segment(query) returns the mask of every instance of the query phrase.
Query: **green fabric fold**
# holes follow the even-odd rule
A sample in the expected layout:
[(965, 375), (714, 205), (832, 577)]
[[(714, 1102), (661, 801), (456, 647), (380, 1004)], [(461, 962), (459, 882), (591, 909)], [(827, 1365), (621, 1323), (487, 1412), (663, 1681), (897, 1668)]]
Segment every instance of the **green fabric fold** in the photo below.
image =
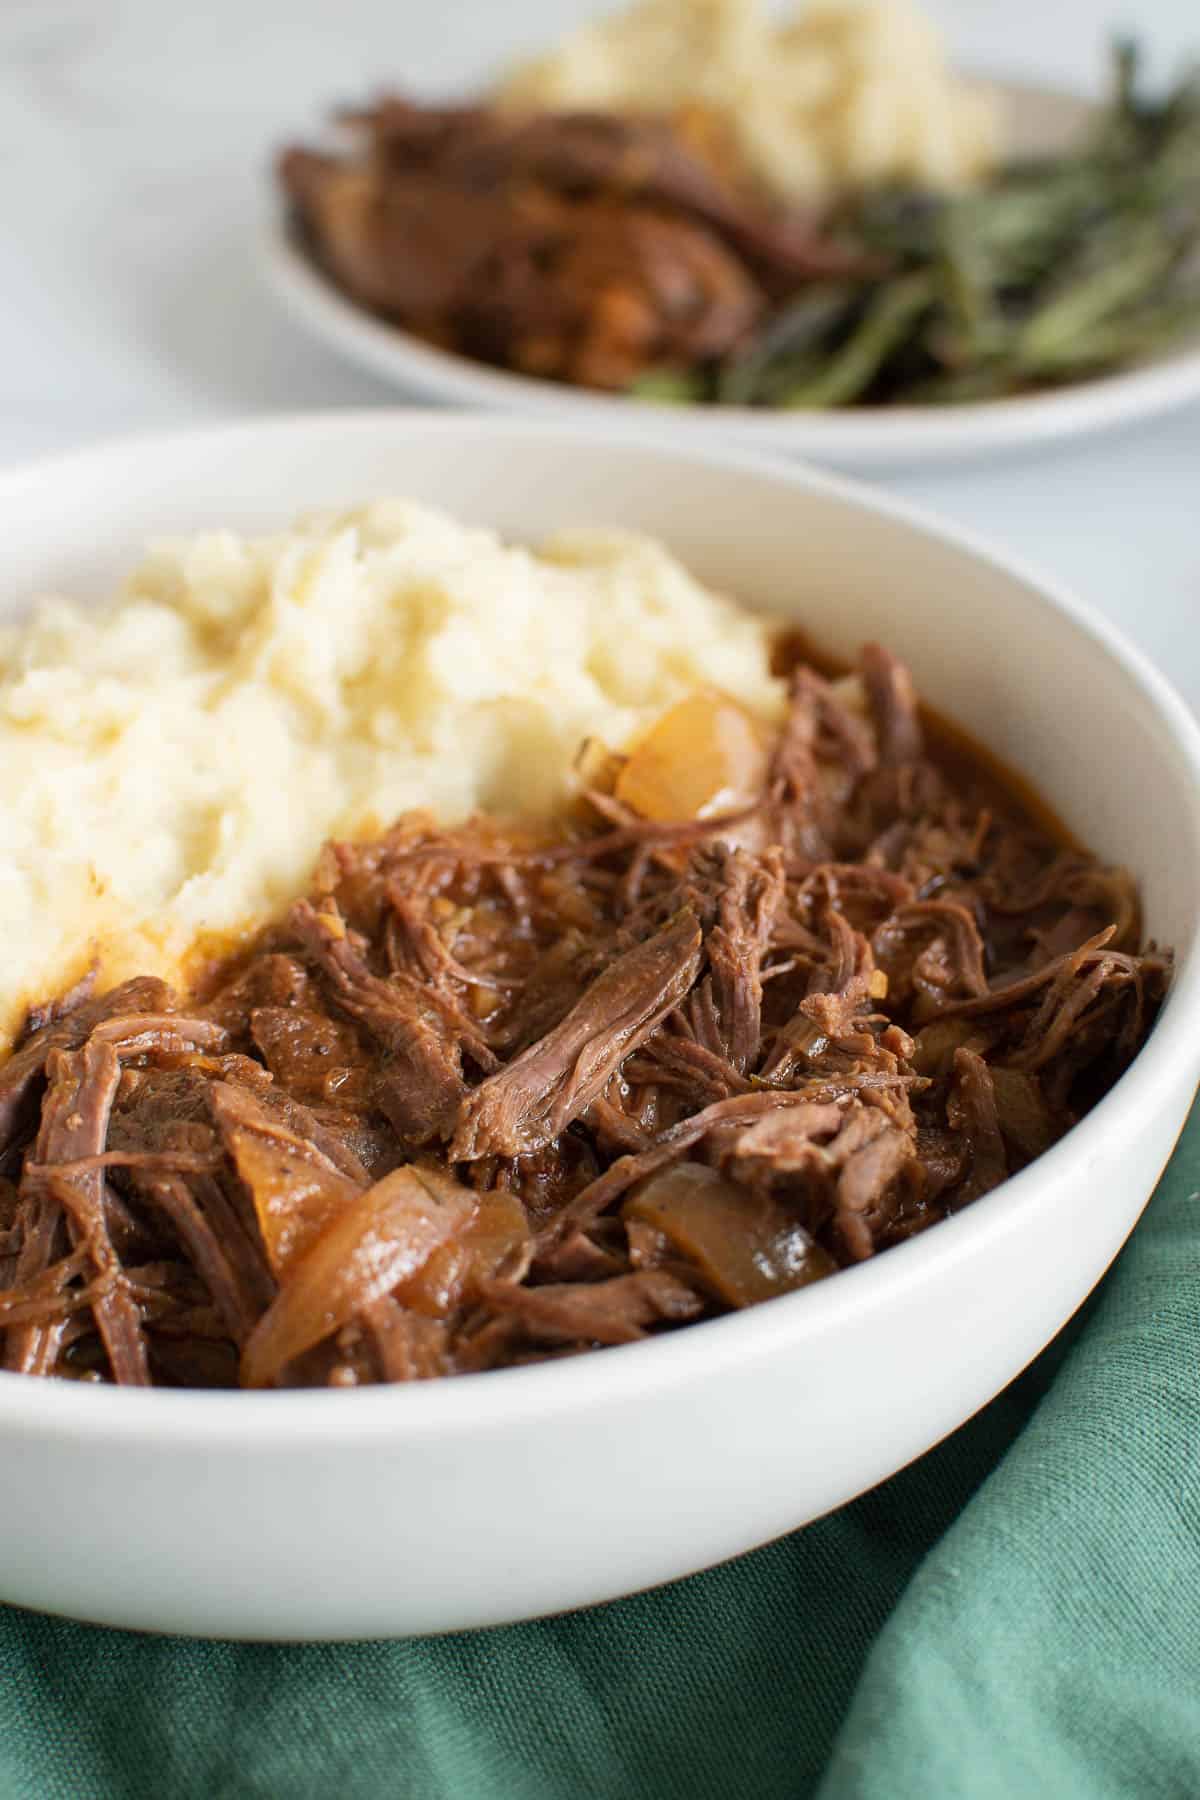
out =
[(428, 1641), (301, 1647), (218, 1644), (138, 1637), (0, 1608), (0, 1796), (5, 1800), (214, 1800), (262, 1796), (264, 1800), (718, 1800), (804, 1800), (1151, 1799), (1200, 1794), (1200, 1111), (1195, 1114), (1144, 1221), (1101, 1290), (1031, 1370), (951, 1439), (882, 1487), (815, 1526), (717, 1570), (620, 1603), (536, 1624)]
[(874, 1649), (821, 1791), (821, 1800), (892, 1800), (909, 1794), (980, 1800), (1046, 1795), (1068, 1800), (1151, 1800), (1200, 1795), (1200, 1193), (1200, 1119), (1194, 1115), (1154, 1201), (1104, 1288), (1081, 1336), (1018, 1441), (924, 1563)]

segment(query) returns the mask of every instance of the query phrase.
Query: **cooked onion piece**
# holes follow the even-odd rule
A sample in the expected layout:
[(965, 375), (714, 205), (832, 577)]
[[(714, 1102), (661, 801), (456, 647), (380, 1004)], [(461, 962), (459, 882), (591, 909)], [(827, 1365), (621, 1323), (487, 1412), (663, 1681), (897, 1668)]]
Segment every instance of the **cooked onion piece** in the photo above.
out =
[(337, 1331), (367, 1306), (415, 1275), (435, 1250), (468, 1224), (476, 1211), (476, 1195), (436, 1170), (402, 1167), (353, 1200), (347, 1208), (288, 1269), (279, 1294), (258, 1323), (242, 1354), (242, 1384), (248, 1387), (269, 1387), (292, 1361)]
[(833, 1260), (786, 1211), (762, 1194), (733, 1183), (707, 1165), (686, 1161), (653, 1177), (625, 1202), (622, 1217), (655, 1228), (678, 1255), (696, 1266), (705, 1284), (730, 1306), (744, 1307), (793, 1291), (835, 1272)]
[(671, 707), (635, 745), (615, 782), (615, 798), (644, 819), (663, 821), (710, 817), (734, 811), (750, 802), (763, 790), (769, 751), (761, 723), (738, 704), (717, 693), (700, 692)]

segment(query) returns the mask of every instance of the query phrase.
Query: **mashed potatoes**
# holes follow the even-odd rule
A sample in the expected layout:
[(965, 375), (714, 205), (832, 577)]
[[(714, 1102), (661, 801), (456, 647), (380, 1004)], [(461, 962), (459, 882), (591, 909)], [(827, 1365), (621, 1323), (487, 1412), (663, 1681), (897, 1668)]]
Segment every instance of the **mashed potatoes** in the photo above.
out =
[(750, 169), (783, 199), (817, 202), (841, 191), (895, 179), (941, 188), (963, 185), (982, 175), (995, 155), (999, 126), (991, 103), (952, 76), (935, 26), (906, 0), (803, 0), (783, 23), (775, 23), (759, 0), (642, 0), (630, 8), (577, 32), (551, 53), (515, 70), (502, 92), (515, 105), (661, 111), (699, 104), (718, 117)]
[(325, 837), (368, 833), (410, 807), (429, 807), (450, 821), (477, 809), (546, 812), (565, 796), (580, 742), (593, 735), (617, 748), (698, 683), (714, 684), (770, 717), (781, 709), (781, 685), (769, 675), (767, 626), (701, 586), (657, 543), (599, 530), (564, 533), (533, 553), (413, 504), (390, 501), (351, 515), (308, 519), (286, 534), (250, 542), (223, 531), (158, 546), (110, 605), (85, 611), (63, 600), (43, 601), (26, 624), (0, 631), (0, 925), (6, 951), (0, 976), (0, 1048), (9, 1044), (29, 1002), (57, 990), (97, 956), (106, 982), (140, 971), (178, 978), (199, 940), (227, 940), (303, 891)]

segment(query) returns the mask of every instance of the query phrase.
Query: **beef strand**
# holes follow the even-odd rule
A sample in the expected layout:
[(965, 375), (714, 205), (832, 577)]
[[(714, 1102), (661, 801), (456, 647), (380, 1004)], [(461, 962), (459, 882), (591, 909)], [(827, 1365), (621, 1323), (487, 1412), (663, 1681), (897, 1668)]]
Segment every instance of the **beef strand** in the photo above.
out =
[(558, 1026), (476, 1090), (463, 1102), (449, 1152), (451, 1161), (471, 1161), (487, 1155), (518, 1156), (537, 1150), (559, 1136), (604, 1088), (610, 1076), (690, 991), (699, 968), (701, 935), (695, 916), (687, 909), (652, 939), (626, 952), (600, 974)]

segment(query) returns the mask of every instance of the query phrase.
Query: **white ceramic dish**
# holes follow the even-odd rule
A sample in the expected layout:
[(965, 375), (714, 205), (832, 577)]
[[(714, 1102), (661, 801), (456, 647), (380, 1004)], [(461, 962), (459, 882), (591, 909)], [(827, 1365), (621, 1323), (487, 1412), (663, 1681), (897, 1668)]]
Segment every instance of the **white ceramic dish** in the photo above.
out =
[[(1030, 449), (1147, 419), (1200, 398), (1200, 341), (1180, 347), (1155, 362), (1055, 391), (992, 402), (937, 408), (908, 407), (785, 414), (741, 407), (687, 408), (593, 393), (508, 372), (439, 349), (353, 304), (315, 265), (277, 214), (264, 233), (260, 260), (270, 287), (291, 317), (331, 347), (390, 383), (403, 394), (442, 404), (539, 414), (608, 425), (647, 436), (716, 449), (731, 442), (850, 468), (897, 468)], [(997, 94), (1008, 111), (1010, 143), (1032, 153), (1052, 149), (1082, 130), (1091, 109), (1076, 97), (1025, 86), (982, 82)]]
[(1166, 683), (1106, 625), (1017, 566), (898, 505), (800, 468), (636, 444), (578, 426), (378, 411), (269, 421), (105, 447), (0, 476), (0, 609), (12, 614), (36, 588), (98, 593), (133, 561), (145, 535), (212, 524), (270, 528), (305, 506), (404, 492), (521, 536), (573, 521), (615, 521), (661, 534), (708, 580), (807, 626), (835, 652), (877, 635), (907, 655), (928, 698), (1033, 777), (1088, 843), (1131, 864), (1143, 883), (1148, 930), (1181, 952), (1173, 993), (1152, 1039), (1127, 1076), (1077, 1130), (1012, 1182), (926, 1235), (803, 1293), (656, 1341), (537, 1367), (402, 1388), (258, 1395), (111, 1391), (0, 1374), (0, 1599), (119, 1625), (236, 1637), (331, 1638), (434, 1631), (493, 1623), (602, 1600), (712, 1564), (814, 1518), (883, 1479), (967, 1419), (1038, 1352), (1094, 1285), (1132, 1228), (1178, 1134), (1200, 1069), (1200, 729)]

